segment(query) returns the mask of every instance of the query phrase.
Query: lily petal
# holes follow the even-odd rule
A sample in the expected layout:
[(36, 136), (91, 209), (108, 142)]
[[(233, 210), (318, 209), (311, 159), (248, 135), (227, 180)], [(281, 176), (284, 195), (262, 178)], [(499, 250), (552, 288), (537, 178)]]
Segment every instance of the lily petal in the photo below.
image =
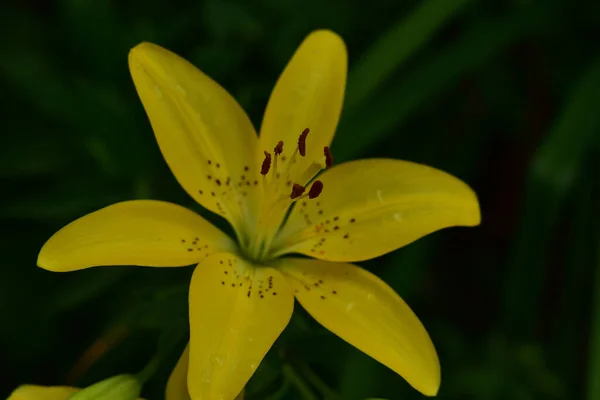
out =
[(189, 400), (191, 399), (188, 392), (187, 383), (187, 378), (189, 358), (189, 342), (178, 361), (167, 382), (165, 400)]
[[(187, 381), (189, 357), (189, 342), (177, 363), (168, 380), (166, 390), (166, 400), (189, 400), (191, 399), (188, 392)], [(244, 400), (244, 393), (243, 389), (235, 399), (236, 400)]]
[[(289, 177), (285, 176), (285, 182), (289, 179), (302, 185), (306, 184), (298, 179), (313, 162), (325, 163), (323, 148), (331, 143), (341, 114), (347, 71), (347, 53), (343, 40), (336, 34), (327, 30), (320, 30), (312, 33), (305, 39), (296, 51), (278, 80), (269, 99), (260, 131), (260, 149), (271, 152), (281, 139), (284, 143), (282, 157), (280, 161), (281, 172), (289, 168)], [(306, 141), (306, 157), (297, 156), (295, 164), (289, 165), (300, 135), (305, 128), (311, 129)]]
[(52, 387), (35, 385), (23, 385), (18, 388), (9, 396), (7, 400), (67, 400), (72, 395), (81, 389), (64, 386), (56, 386)]
[(188, 378), (188, 388), (192, 399), (215, 399), (232, 400), (241, 392), (267, 352), (288, 323), (293, 310), (294, 299), (291, 287), (284, 276), (278, 271), (269, 267), (251, 265), (246, 261), (230, 253), (218, 253), (209, 257), (195, 269), (190, 286), (189, 304), (190, 310), (190, 354)]
[(217, 250), (232, 249), (236, 246), (230, 238), (199, 215), (183, 207), (167, 202), (147, 200), (138, 200), (117, 203), (89, 214), (72, 222), (53, 235), (43, 246), (38, 256), (38, 266), (51, 271), (62, 272), (77, 270), (95, 266), (112, 265), (130, 265), (160, 267), (175, 266), (187, 266), (198, 262)]
[(298, 301), (318, 322), (347, 342), (388, 367), (403, 377), (409, 384), (422, 393), (429, 396), (436, 396), (440, 383), (440, 370), (439, 361), (433, 345), (424, 327), (409, 307), (386, 283), (367, 271), (354, 265), (307, 259), (288, 258), (279, 261), (280, 268), (291, 280)]
[(444, 172), (427, 166), (405, 161), (386, 159), (367, 159), (342, 164), (324, 172), (319, 178), (323, 183), (323, 192), (317, 199), (301, 202), (294, 208), (286, 225), (274, 243), (274, 255), (296, 252), (326, 260), (339, 261), (359, 261), (374, 258), (406, 245), (428, 234), (443, 228), (454, 226), (473, 226), (480, 223), (480, 211), (475, 193), (462, 181)]
[(197, 201), (208, 209), (225, 217), (238, 231), (243, 221), (244, 211), (240, 209), (241, 199), (245, 196), (239, 184), (243, 175), (251, 168), (257, 170), (260, 166), (253, 163), (257, 152), (258, 138), (249, 118), (232, 96), (218, 84), (194, 66), (179, 56), (159, 46), (149, 43), (142, 43), (131, 50), (129, 56), (130, 71), (138, 93), (147, 113), (162, 153), (171, 170), (183, 188)]

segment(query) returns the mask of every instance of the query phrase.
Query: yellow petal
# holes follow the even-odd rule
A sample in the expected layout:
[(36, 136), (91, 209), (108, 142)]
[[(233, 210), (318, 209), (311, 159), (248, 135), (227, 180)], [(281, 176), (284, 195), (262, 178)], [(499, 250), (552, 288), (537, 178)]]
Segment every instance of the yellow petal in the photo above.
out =
[(317, 161), (324, 165), (325, 160), (323, 148), (331, 143), (341, 113), (347, 72), (347, 52), (342, 39), (335, 33), (325, 30), (320, 30), (312, 33), (304, 40), (291, 59), (274, 87), (265, 112), (260, 132), (260, 141), (261, 149), (271, 152), (281, 139), (284, 143), (283, 155), (286, 161), (280, 160), (280, 170), (285, 171), (295, 150), (300, 133), (306, 128), (310, 129), (306, 144), (306, 157), (296, 156), (297, 163), (290, 167), (290, 179), (303, 185), (307, 182), (298, 182), (299, 178), (312, 162)]
[(260, 166), (254, 164), (258, 140), (256, 133), (249, 119), (241, 107), (227, 91), (187, 61), (162, 47), (148, 43), (143, 43), (130, 50), (129, 61), (130, 71), (138, 93), (147, 113), (162, 153), (171, 170), (184, 189), (203, 206), (227, 218), (236, 228), (240, 227), (243, 212), (238, 203), (243, 197), (244, 190), (238, 186), (247, 169), (257, 170)]
[(254, 266), (240, 258), (228, 253), (218, 253), (209, 257), (195, 269), (190, 288), (190, 354), (188, 378), (188, 386), (191, 397), (195, 400), (212, 399), (232, 400), (241, 392), (267, 352), (288, 323), (292, 313), (294, 301), (292, 290), (285, 277), (278, 271), (270, 267)]
[(188, 344), (178, 361), (167, 382), (165, 400), (189, 400), (191, 399), (188, 392), (187, 383), (187, 377), (189, 357), (189, 344)]
[[(166, 400), (191, 400), (188, 392), (187, 381), (189, 357), (189, 344), (188, 344), (178, 361), (168, 380), (166, 390)], [(244, 400), (244, 393), (243, 389), (235, 399), (236, 400)]]
[(427, 166), (405, 161), (386, 159), (368, 159), (342, 164), (326, 171), (319, 178), (324, 185), (321, 195), (316, 199), (298, 202), (286, 225), (274, 243), (273, 255), (297, 252), (325, 260), (340, 261), (360, 261), (376, 257), (408, 244), (428, 234), (443, 228), (454, 226), (474, 226), (480, 223), (480, 212), (476, 195), (465, 183), (446, 173)]
[(424, 327), (406, 303), (384, 282), (374, 275), (354, 265), (316, 260), (291, 258), (278, 261), (285, 274), (290, 277), (298, 301), (318, 322), (341, 338), (405, 378), (408, 383), (423, 394), (432, 396), (437, 393), (440, 383), (440, 367), (435, 349)]
[(71, 387), (61, 386), (50, 387), (46, 386), (30, 385), (23, 385), (18, 388), (9, 396), (7, 400), (66, 400), (73, 394), (81, 389)]
[(61, 229), (44, 244), (38, 256), (38, 266), (48, 270), (59, 272), (71, 271), (95, 266), (110, 265), (132, 265), (161, 267), (190, 265), (198, 262), (217, 250), (232, 249), (235, 245), (228, 236), (197, 214), (183, 207), (171, 203), (147, 200), (121, 202), (104, 208), (80, 218)]

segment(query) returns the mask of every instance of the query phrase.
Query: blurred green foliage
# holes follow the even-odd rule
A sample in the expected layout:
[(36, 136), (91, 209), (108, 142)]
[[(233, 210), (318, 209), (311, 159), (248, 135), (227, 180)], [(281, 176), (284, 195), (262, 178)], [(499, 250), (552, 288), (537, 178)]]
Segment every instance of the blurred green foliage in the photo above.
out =
[[(187, 335), (187, 285), (192, 269), (97, 268), (62, 275), (35, 268), (37, 252), (50, 234), (77, 217), (117, 201), (138, 198), (162, 199), (192, 207), (222, 227), (222, 222), (197, 208), (178, 186), (161, 157), (127, 71), (127, 50), (141, 41), (156, 42), (186, 57), (227, 88), (244, 106), (257, 126), (273, 83), (297, 45), (313, 28), (331, 28), (345, 37), (351, 55), (346, 107), (333, 148), (337, 160), (374, 156), (395, 157), (429, 164), (461, 177), (479, 193), (483, 218), (481, 228), (444, 230), (379, 259), (362, 263), (392, 285), (410, 304), (429, 330), (442, 361), (441, 399), (598, 399), (600, 395), (599, 211), (600, 65), (600, 3), (563, 0), (373, 0), (367, 3), (355, 0), (224, 0), (191, 1), (25, 0), (0, 5), (0, 98), (3, 124), (0, 151), (1, 217), (0, 266), (0, 398), (21, 383), (86, 385), (115, 374), (137, 372), (164, 343), (165, 332), (177, 332), (177, 350), (144, 389), (146, 399), (162, 399), (164, 385)], [(327, 332), (298, 307), (291, 323), (247, 386), (247, 399), (361, 399), (368, 398), (409, 399), (421, 397), (399, 377)]]

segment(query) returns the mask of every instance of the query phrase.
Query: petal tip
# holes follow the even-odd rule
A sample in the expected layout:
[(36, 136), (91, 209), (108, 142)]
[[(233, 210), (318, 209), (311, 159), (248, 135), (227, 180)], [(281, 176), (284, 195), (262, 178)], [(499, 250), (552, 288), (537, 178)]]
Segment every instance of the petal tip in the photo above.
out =
[(421, 390), (422, 394), (429, 397), (434, 397), (438, 395), (439, 389), (441, 383), (438, 375), (436, 380)]
[(422, 394), (428, 397), (435, 397), (438, 395), (439, 387), (434, 387), (436, 388), (431, 388), (430, 390), (426, 390), (422, 391)]
[(37, 265), (38, 267), (51, 272), (65, 272), (65, 270), (60, 268), (54, 263), (52, 259), (46, 256), (42, 255), (41, 251), (39, 255), (38, 254)]
[(157, 47), (158, 46), (154, 44), (149, 42), (141, 42), (135, 46), (130, 49), (129, 54), (130, 57), (134, 57), (134, 56), (144, 52), (153, 48)]
[(403, 374), (399, 371), (395, 371), (403, 376), (411, 386), (422, 394), (429, 397), (433, 397), (437, 396), (441, 383), (441, 368), (437, 354), (431, 341), (429, 341), (431, 347), (422, 361), (420, 368), (414, 369), (412, 374), (408, 375)]
[(428, 375), (422, 375), (418, 381), (409, 381), (409, 384), (412, 386), (422, 394), (428, 397), (434, 397), (438, 394), (441, 383), (441, 376), (439, 362), (434, 368)]
[(139, 68), (143, 66), (149, 64), (147, 63), (157, 58), (161, 52), (163, 53), (168, 51), (160, 46), (149, 42), (142, 42), (129, 50), (128, 58), (130, 69)]
[(346, 47), (345, 43), (343, 39), (340, 35), (333, 31), (328, 29), (320, 29), (311, 32), (305, 39), (306, 42), (318, 41), (322, 44), (326, 43), (328, 45), (332, 47), (336, 47), (341, 48), (346, 53)]
[(36, 261), (37, 266), (43, 269), (51, 271), (56, 272), (56, 269), (52, 267), (52, 263), (51, 262), (47, 256), (47, 242), (42, 248), (39, 253), (37, 259), (37, 263)]
[(47, 240), (39, 251), (36, 264), (38, 267), (51, 272), (64, 272), (71, 269), (65, 269), (64, 266), (62, 267), (60, 250), (58, 252), (55, 245), (56, 243), (55, 239), (56, 235), (54, 235)]
[(474, 227), (481, 224), (481, 210), (479, 200), (477, 194), (474, 189), (470, 187), (467, 183), (451, 175), (447, 174), (459, 184), (456, 188), (459, 195), (462, 210), (461, 214), (461, 221), (456, 226)]
[(340, 35), (333, 31), (333, 30), (328, 29), (324, 28), (326, 29), (318, 29), (311, 32), (308, 36), (312, 38), (312, 37), (322, 39), (327, 39), (336, 40), (343, 43), (343, 40)]

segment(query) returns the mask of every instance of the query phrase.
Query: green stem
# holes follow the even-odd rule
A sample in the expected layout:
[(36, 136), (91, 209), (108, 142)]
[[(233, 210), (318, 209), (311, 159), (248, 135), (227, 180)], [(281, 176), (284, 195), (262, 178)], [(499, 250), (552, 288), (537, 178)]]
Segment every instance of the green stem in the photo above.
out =
[(290, 385), (290, 384), (289, 380), (284, 380), (281, 388), (276, 392), (268, 397), (267, 398), (266, 400), (279, 400), (283, 398), (287, 393), (289, 389)]
[(137, 379), (143, 384), (157, 371), (161, 363), (167, 358), (168, 358), (176, 346), (181, 340), (183, 336), (181, 331), (171, 329), (167, 332), (163, 332), (158, 342), (158, 348), (156, 352), (145, 367), (136, 375)]
[(296, 365), (299, 370), (310, 384), (316, 388), (321, 394), (324, 399), (329, 400), (339, 400), (342, 398), (335, 392), (307, 365), (303, 363), (297, 363)]
[(148, 363), (135, 377), (144, 385), (147, 381), (157, 370), (164, 358), (164, 353), (157, 352)]
[(295, 386), (300, 393), (303, 399), (308, 400), (318, 400), (318, 399), (311, 390), (310, 388), (298, 374), (294, 368), (289, 364), (285, 364), (283, 367), (283, 373), (286, 378)]

